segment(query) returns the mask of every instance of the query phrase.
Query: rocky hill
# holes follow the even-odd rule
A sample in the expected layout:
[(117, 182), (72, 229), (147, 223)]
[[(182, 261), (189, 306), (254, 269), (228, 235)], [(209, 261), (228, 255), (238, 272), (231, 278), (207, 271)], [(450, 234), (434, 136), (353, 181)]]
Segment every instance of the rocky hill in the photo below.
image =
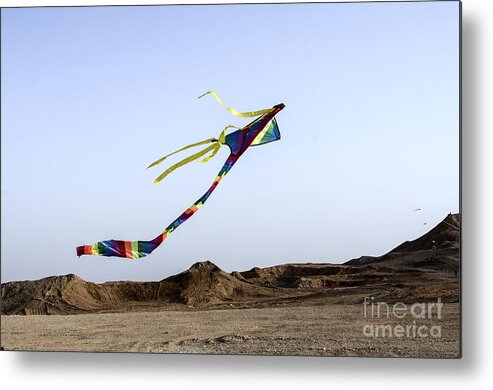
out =
[(86, 281), (73, 274), (49, 277), (33, 281), (14, 281), (1, 284), (2, 314), (13, 315), (52, 314), (75, 314), (79, 313), (172, 310), (200, 308), (243, 307), (253, 307), (279, 305), (312, 305), (330, 302), (356, 303), (369, 294), (387, 300), (416, 301), (439, 297), (444, 301), (458, 302), (459, 296), (459, 270), (460, 219), (458, 214), (448, 216), (432, 230), (416, 240), (405, 242), (383, 256), (377, 257), (364, 256), (341, 264), (286, 264), (263, 268), (256, 267), (248, 271), (227, 273), (209, 261), (196, 263), (187, 270), (157, 282), (140, 282), (118, 281), (99, 284)]
[(345, 262), (346, 265), (359, 266), (369, 264), (384, 266), (422, 268), (438, 269), (455, 273), (459, 271), (460, 235), (460, 214), (449, 214), (446, 218), (426, 234), (414, 240), (404, 242), (386, 254), (378, 257), (365, 256)]
[(149, 304), (166, 306), (166, 304), (207, 305), (237, 300), (252, 299), (272, 296), (270, 290), (243, 281), (223, 271), (209, 261), (194, 264), (186, 271), (157, 282), (135, 282), (121, 281), (98, 284), (88, 282), (73, 274), (61, 276), (54, 276), (34, 281), (16, 281), (2, 284), (2, 314), (71, 314), (83, 312), (114, 311), (119, 311), (129, 307), (144, 308)]

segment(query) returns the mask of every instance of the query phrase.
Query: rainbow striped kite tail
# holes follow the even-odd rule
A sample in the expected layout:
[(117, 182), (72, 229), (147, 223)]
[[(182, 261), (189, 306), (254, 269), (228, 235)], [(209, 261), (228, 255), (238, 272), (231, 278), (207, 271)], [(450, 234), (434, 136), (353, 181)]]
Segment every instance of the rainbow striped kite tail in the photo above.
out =
[(117, 257), (129, 259), (138, 259), (146, 256), (152, 253), (152, 251), (158, 247), (166, 237), (168, 234), (163, 234), (150, 241), (134, 241), (112, 240), (101, 241), (91, 245), (78, 246), (76, 250), (78, 258), (83, 255), (97, 255), (111, 257)]

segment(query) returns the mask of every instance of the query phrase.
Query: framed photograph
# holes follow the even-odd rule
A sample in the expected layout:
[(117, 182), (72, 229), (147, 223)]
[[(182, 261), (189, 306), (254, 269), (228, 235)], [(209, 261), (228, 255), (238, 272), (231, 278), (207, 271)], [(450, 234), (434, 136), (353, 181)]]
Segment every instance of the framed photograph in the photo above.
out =
[(61, 351), (196, 354), (461, 358), (461, 199), (460, 195), (461, 85), (461, 3), (457, 1), (289, 3), (1, 8), (1, 349), (7, 351)]

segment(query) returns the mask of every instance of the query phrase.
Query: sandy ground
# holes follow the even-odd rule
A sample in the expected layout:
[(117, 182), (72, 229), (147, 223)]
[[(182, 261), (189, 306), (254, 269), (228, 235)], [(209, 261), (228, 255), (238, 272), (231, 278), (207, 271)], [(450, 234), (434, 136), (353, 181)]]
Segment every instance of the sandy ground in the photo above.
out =
[[(364, 317), (363, 305), (340, 305), (212, 310), (177, 311), (41, 316), (1, 316), (1, 346), (7, 350), (126, 352), (224, 354), (299, 355), (406, 357), (459, 357), (459, 304), (444, 304), (442, 319), (415, 319), (409, 315), (402, 319), (382, 315), (378, 318)], [(411, 326), (414, 320), (417, 327), (409, 327), (408, 334), (395, 336), (396, 325)], [(394, 333), (390, 337), (388, 331), (382, 337), (382, 328), (376, 330), (375, 326), (390, 324)], [(431, 326), (440, 326), (440, 337), (430, 336)], [(427, 326), (420, 331), (425, 337), (419, 337), (416, 331), (418, 326)], [(365, 336), (364, 331), (368, 334), (378, 332), (378, 337)]]

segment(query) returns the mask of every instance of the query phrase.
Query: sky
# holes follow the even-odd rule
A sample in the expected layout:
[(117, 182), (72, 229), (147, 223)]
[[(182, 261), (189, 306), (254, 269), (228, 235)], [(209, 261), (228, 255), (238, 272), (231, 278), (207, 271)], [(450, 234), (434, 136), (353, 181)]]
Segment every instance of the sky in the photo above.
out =
[[(342, 262), (364, 255), (378, 256), (427, 232), (450, 212), (459, 212), (459, 2), (436, 2), (107, 7), (80, 7), (1, 9), (1, 281), (34, 279), (71, 273), (96, 283), (111, 280), (159, 280), (188, 268), (195, 262), (209, 260), (228, 272), (291, 262)], [(192, 163), (174, 172), (157, 186), (152, 182), (166, 167), (145, 169), (150, 162), (185, 145), (218, 135), (226, 124), (245, 125), (250, 120), (233, 117), (210, 96), (197, 100), (197, 96), (212, 89), (217, 92), (228, 106), (244, 112), (285, 104), (286, 108), (277, 115), (282, 140), (248, 150), (221, 183), (204, 206), (149, 256), (136, 261), (96, 256), (76, 257), (75, 247), (107, 239), (144, 240), (152, 239), (207, 190), (230, 152), (226, 146), (208, 164)], [(170, 164), (184, 157), (186, 153), (170, 160)]]

